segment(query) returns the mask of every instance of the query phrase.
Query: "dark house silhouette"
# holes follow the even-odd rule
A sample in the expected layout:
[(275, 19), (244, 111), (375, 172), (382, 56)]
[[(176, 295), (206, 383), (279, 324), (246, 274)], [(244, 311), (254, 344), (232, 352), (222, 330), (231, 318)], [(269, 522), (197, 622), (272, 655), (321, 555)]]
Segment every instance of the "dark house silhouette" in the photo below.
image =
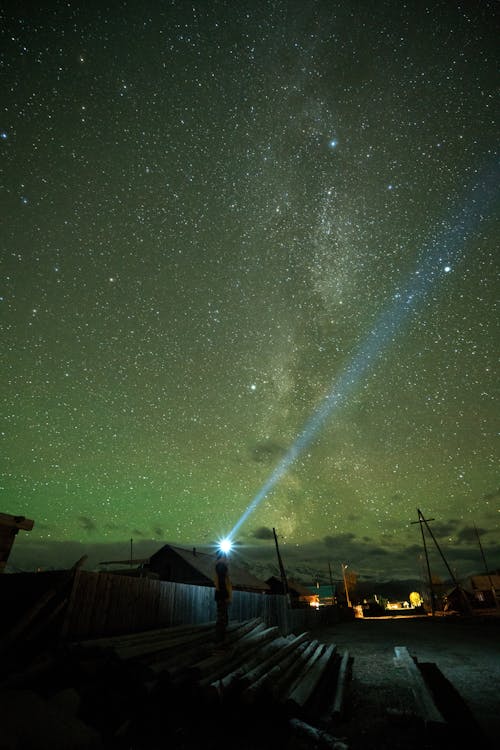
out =
[[(198, 551), (196, 548), (188, 549), (166, 544), (149, 558), (149, 562), (144, 564), (143, 568), (149, 575), (153, 575), (161, 580), (201, 586), (214, 586), (216, 555)], [(228, 562), (230, 579), (234, 590), (264, 593), (269, 593), (269, 586), (235, 563), (233, 557), (229, 555)]]
[[(310, 591), (305, 585), (291, 579), (287, 579), (288, 589), (288, 593), (290, 597), (290, 601), (293, 607), (298, 607), (307, 606), (313, 601), (317, 600), (317, 596)], [(282, 579), (276, 576), (272, 576), (266, 580), (272, 594), (284, 594)]]

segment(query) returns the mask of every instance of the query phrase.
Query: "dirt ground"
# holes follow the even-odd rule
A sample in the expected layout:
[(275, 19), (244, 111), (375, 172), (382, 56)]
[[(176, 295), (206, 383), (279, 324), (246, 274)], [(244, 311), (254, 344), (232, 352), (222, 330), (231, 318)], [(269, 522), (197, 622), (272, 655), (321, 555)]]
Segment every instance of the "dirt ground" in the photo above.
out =
[[(448, 694), (447, 680), (459, 694), (457, 701), (451, 700), (446, 710), (458, 728), (452, 746), (465, 746), (456, 742), (470, 738), (475, 747), (496, 746), (500, 736), (500, 618), (480, 619), (433, 618), (424, 616), (416, 618), (402, 617), (358, 619), (329, 626), (314, 632), (315, 638), (326, 643), (335, 643), (341, 655), (347, 649), (353, 658), (352, 673), (345, 718), (336, 728), (335, 736), (345, 736), (350, 748), (406, 748), (426, 746), (426, 738), (411, 717), (415, 704), (413, 694), (399, 667), (394, 663), (394, 646), (406, 646), (411, 656), (416, 657), (419, 664), (430, 663), (438, 667), (428, 667), (437, 695)], [(446, 746), (444, 741), (431, 746)]]

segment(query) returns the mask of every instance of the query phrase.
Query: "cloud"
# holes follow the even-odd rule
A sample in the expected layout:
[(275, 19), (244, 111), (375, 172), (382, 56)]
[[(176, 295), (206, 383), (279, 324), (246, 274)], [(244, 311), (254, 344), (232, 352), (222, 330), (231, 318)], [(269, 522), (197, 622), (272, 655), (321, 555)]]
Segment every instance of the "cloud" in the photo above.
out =
[(253, 461), (263, 464), (269, 464), (273, 463), (285, 453), (285, 448), (277, 443), (269, 441), (267, 442), (259, 443), (252, 447), (250, 451)]
[[(431, 524), (430, 527), (435, 537), (439, 539), (439, 537), (449, 537), (455, 535), (457, 526), (459, 522), (455, 520), (451, 520), (447, 522), (432, 522), (432, 526)], [(424, 529), (426, 534), (428, 531)]]
[(380, 557), (387, 556), (393, 553), (385, 547), (373, 545), (373, 546), (366, 549), (365, 554), (366, 557)]
[(272, 529), (267, 527), (259, 527), (252, 532), (252, 536), (257, 539), (266, 540), (273, 539), (274, 537)]
[(97, 526), (94, 520), (89, 517), (85, 516), (78, 516), (77, 520), (82, 529), (88, 532), (92, 532), (97, 530)]
[[(311, 586), (317, 580), (328, 585), (330, 565), (334, 580), (341, 580), (341, 563), (349, 564), (349, 569), (359, 574), (360, 580), (379, 581), (412, 579), (426, 581), (424, 552), (421, 544), (387, 546), (379, 537), (358, 539), (351, 532), (310, 540), (300, 545), (281, 542), (280, 549), (287, 575)], [(71, 567), (82, 555), (88, 555), (85, 569), (97, 569), (101, 561), (127, 559), (130, 554), (130, 540), (125, 537), (121, 542), (59, 542), (35, 540), (27, 534), (17, 537), (9, 561), (12, 570), (61, 569)], [(275, 545), (261, 543), (272, 539), (272, 529), (263, 526), (255, 529), (247, 539), (235, 552), (234, 563), (243, 564), (262, 580), (278, 573)], [(464, 537), (463, 541), (442, 545), (443, 552), (451, 568), (462, 582), (474, 574), (482, 573), (483, 565), (477, 544), (470, 544)], [(148, 558), (164, 544), (163, 539), (138, 537), (134, 542), (134, 558)], [(445, 580), (449, 575), (434, 544), (430, 543), (428, 547), (431, 571)], [(500, 560), (500, 544), (493, 543), (484, 547), (490, 570), (498, 567)], [(206, 548), (200, 539), (190, 542), (201, 551)], [(470, 533), (460, 529), (465, 538)]]
[(347, 544), (354, 541), (356, 537), (354, 534), (348, 532), (332, 536), (328, 535), (323, 538), (323, 541), (326, 546), (330, 548), (343, 548)]
[[(59, 570), (69, 568), (85, 554), (88, 558), (84, 564), (84, 568), (88, 570), (98, 569), (99, 563), (106, 560), (113, 560), (128, 559), (130, 555), (130, 545), (129, 540), (122, 542), (95, 542), (83, 543), (75, 541), (58, 542), (54, 541), (32, 541), (28, 535), (18, 536), (8, 561), (9, 567), (16, 571), (30, 571), (40, 569), (48, 570), (53, 569)], [(134, 543), (134, 558), (140, 559), (149, 557), (161, 547), (158, 541), (141, 539)]]
[(487, 530), (482, 528), (477, 528), (477, 534), (474, 527), (465, 526), (456, 533), (456, 536), (458, 543), (473, 543), (477, 545), (477, 535), (481, 536), (488, 532)]

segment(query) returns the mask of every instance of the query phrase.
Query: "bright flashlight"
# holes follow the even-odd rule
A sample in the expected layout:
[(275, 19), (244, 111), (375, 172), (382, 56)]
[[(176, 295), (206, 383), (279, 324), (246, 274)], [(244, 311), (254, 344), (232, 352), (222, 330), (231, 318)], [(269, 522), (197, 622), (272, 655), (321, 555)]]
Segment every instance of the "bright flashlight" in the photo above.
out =
[(219, 548), (222, 553), (227, 554), (231, 551), (232, 545), (231, 539), (225, 538), (219, 542)]

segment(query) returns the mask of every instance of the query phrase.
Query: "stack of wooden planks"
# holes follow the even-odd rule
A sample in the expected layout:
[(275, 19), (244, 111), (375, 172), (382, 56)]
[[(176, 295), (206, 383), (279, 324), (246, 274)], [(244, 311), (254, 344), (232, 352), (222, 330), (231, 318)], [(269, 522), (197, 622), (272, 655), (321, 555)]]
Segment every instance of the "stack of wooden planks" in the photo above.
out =
[[(197, 715), (216, 717), (221, 714), (232, 723), (235, 719), (258, 726), (273, 724), (283, 733), (298, 734), (307, 745), (321, 737), (322, 746), (340, 748), (344, 745), (329, 734), (328, 730), (342, 709), (348, 675), (348, 653), (340, 657), (335, 646), (322, 644), (303, 633), (298, 635), (281, 636), (277, 627), (267, 627), (259, 617), (246, 622), (229, 624), (223, 644), (216, 644), (214, 623), (191, 626), (182, 626), (119, 637), (96, 639), (75, 644), (75, 649), (97, 658), (114, 658), (126, 664), (140, 665), (151, 697), (159, 690), (168, 703), (176, 703), (176, 716), (186, 717), (186, 710), (196, 706)], [(130, 737), (144, 736), (145, 730), (141, 722), (130, 716), (116, 732), (117, 736)], [(182, 696), (185, 706), (178, 705)]]

